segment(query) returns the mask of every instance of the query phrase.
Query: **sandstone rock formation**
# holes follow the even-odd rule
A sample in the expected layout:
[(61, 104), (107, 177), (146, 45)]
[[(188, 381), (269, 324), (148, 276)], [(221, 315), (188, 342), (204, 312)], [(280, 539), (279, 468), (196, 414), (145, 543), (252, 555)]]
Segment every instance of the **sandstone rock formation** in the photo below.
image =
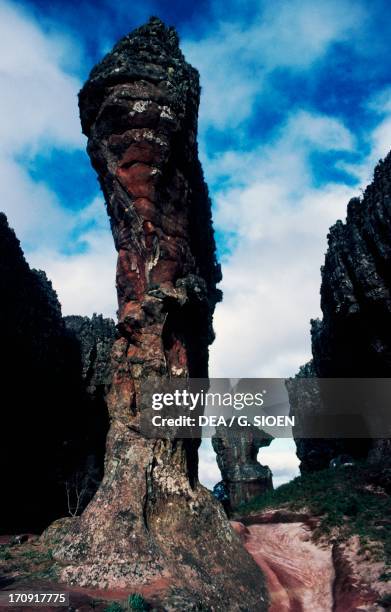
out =
[[(289, 396), (290, 407), (290, 411), (292, 415), (306, 423), (308, 419), (314, 420), (327, 410), (323, 403), (320, 386), (313, 367), (313, 362), (311, 361), (300, 368), (298, 374), (293, 378), (287, 379), (286, 384)], [(293, 434), (296, 445), (296, 454), (301, 461), (300, 468), (301, 473), (310, 472), (323, 469), (329, 467), (330, 461), (335, 457), (345, 451), (345, 445), (343, 440), (326, 438), (300, 437), (297, 432), (297, 428), (293, 428)]]
[(53, 542), (54, 557), (60, 562), (60, 579), (84, 585), (136, 587), (148, 584), (167, 591), (163, 598), (165, 609), (192, 610), (204, 606), (212, 610), (262, 610), (266, 605), (262, 574), (232, 531), (220, 505), (197, 480), (197, 440), (146, 439), (140, 428), (140, 385), (147, 377), (162, 381), (172, 377), (207, 377), (208, 346), (213, 339), (212, 314), (220, 293), (215, 287), (221, 276), (216, 260), (209, 197), (198, 158), (196, 138), (199, 91), (198, 74), (183, 58), (175, 31), (154, 18), (121, 40), (93, 70), (79, 97), (83, 131), (88, 137), (88, 152), (103, 189), (118, 257), (117, 276), (119, 332), (112, 353), (113, 378), (108, 403), (111, 424), (107, 439), (104, 477), (99, 490), (80, 518), (52, 525), (44, 536)]
[[(83, 461), (76, 464), (72, 472), (68, 473), (65, 482), (67, 497), (68, 512), (80, 514), (88, 504), (102, 480), (106, 438), (109, 426), (108, 412), (106, 402), (106, 396), (110, 388), (112, 376), (111, 365), (111, 352), (114, 342), (118, 335), (114, 321), (101, 315), (94, 314), (91, 318), (84, 316), (73, 315), (64, 317), (65, 330), (68, 337), (76, 349), (78, 358), (78, 372), (81, 379), (83, 408), (87, 416), (84, 422), (83, 447)], [(72, 427), (76, 433), (80, 426), (77, 416)]]
[[(89, 471), (94, 471), (98, 480), (103, 464), (104, 441), (107, 430), (107, 412), (102, 393), (100, 399), (87, 393), (87, 385), (82, 375), (81, 352), (75, 331), (64, 322), (57, 296), (44, 272), (30, 269), (25, 259), (19, 243), (4, 214), (0, 214), (0, 286), (2, 299), (0, 305), (0, 339), (2, 351), (0, 378), (2, 393), (2, 441), (0, 448), (3, 487), (7, 501), (3, 505), (1, 530), (8, 532), (40, 530), (52, 520), (68, 513), (65, 483), (70, 481), (76, 473), (84, 477), (87, 464)], [(84, 498), (87, 503), (93, 491), (85, 492)], [(91, 352), (96, 344), (91, 336)]]
[(353, 198), (348, 205), (346, 223), (339, 221), (329, 230), (328, 247), (322, 272), (321, 301), (323, 320), (312, 321), (312, 335), (314, 370), (319, 377), (389, 377), (391, 370), (391, 280), (389, 271), (391, 259), (391, 153), (375, 167), (373, 182), (366, 189), (362, 198)]
[[(391, 153), (376, 166), (373, 182), (366, 189), (362, 198), (353, 198), (348, 205), (346, 223), (339, 221), (329, 230), (328, 249), (322, 271), (321, 304), (324, 319), (312, 321), (312, 341), (313, 363), (306, 366), (300, 375), (309, 377), (356, 378), (389, 377), (391, 373), (391, 280), (390, 272), (391, 256)], [(328, 466), (331, 457), (345, 451), (359, 457), (366, 457), (371, 446), (365, 439), (348, 441), (324, 440), (298, 440), (298, 454), (302, 461), (302, 470), (320, 469)], [(319, 402), (319, 388), (314, 391), (313, 399), (319, 410), (329, 412), (333, 410), (332, 399), (323, 396)], [(371, 457), (389, 456), (389, 443), (379, 441), (372, 444)], [(300, 411), (300, 401), (291, 396), (293, 411)]]
[(105, 318), (101, 315), (94, 314), (91, 318), (85, 316), (73, 315), (64, 317), (65, 327), (70, 337), (74, 338), (78, 344), (81, 363), (81, 374), (86, 390), (93, 399), (104, 398), (107, 388), (111, 383), (112, 375), (110, 365), (110, 358), (112, 346), (117, 336), (116, 326), (112, 319)]
[(244, 428), (237, 425), (230, 428), (218, 427), (212, 439), (212, 444), (217, 456), (217, 462), (222, 476), (222, 480), (229, 499), (228, 511), (234, 511), (242, 504), (248, 502), (269, 490), (273, 489), (272, 474), (269, 468), (260, 464), (257, 460), (258, 451), (262, 447), (269, 446), (273, 438), (253, 426)]

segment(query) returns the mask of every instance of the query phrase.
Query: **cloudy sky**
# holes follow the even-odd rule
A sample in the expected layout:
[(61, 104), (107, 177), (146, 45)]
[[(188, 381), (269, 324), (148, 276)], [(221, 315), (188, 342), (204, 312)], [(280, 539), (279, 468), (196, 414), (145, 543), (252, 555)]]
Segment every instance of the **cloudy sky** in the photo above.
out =
[[(77, 112), (77, 93), (93, 64), (109, 51), (117, 39), (154, 14), (177, 27), (187, 59), (200, 70), (202, 89), (199, 133), (200, 153), (213, 200), (215, 228), (224, 277), (222, 284), (224, 300), (215, 313), (216, 341), (211, 350), (211, 375), (237, 377), (290, 376), (310, 357), (309, 319), (319, 316), (320, 267), (325, 253), (328, 226), (345, 215), (347, 201), (369, 182), (376, 161), (388, 152), (391, 135), (390, 53), (391, 20), (387, 19), (389, 4), (386, 0), (204, 0), (195, 2), (176, 0), (78, 0), (29, 0), (14, 2), (0, 0), (0, 205), (16, 231), (30, 265), (46, 270), (59, 295), (64, 314), (91, 314), (95, 311), (115, 316), (114, 270), (115, 255), (99, 187), (86, 155)], [(260, 457), (272, 467), (277, 484), (284, 481), (298, 469), (291, 442), (277, 440)], [(200, 458), (203, 480), (209, 485), (219, 477), (213, 454), (207, 444)]]

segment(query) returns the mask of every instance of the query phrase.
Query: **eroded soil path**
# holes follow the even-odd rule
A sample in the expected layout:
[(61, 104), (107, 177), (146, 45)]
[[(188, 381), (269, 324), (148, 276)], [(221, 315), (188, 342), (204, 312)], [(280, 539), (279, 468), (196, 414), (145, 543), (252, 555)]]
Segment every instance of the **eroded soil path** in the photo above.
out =
[(233, 522), (234, 529), (239, 533), (246, 548), (265, 574), (271, 599), (270, 612), (331, 612), (333, 608), (333, 592), (334, 570), (331, 547), (320, 548), (311, 541), (311, 529), (303, 522), (252, 524), (245, 526), (240, 522)]

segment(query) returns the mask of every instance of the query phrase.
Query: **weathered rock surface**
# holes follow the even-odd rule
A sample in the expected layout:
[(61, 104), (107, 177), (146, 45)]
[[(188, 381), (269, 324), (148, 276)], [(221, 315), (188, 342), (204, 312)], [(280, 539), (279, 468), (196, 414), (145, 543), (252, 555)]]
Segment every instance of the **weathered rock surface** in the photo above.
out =
[[(74, 514), (80, 514), (87, 505), (95, 493), (102, 479), (106, 438), (109, 426), (109, 418), (106, 399), (112, 380), (111, 359), (111, 352), (114, 342), (118, 335), (114, 321), (101, 315), (94, 314), (91, 318), (85, 316), (73, 315), (64, 317), (64, 322), (66, 334), (77, 350), (79, 376), (81, 380), (83, 397), (78, 400), (84, 404), (83, 409), (87, 416), (84, 422), (83, 459), (67, 476), (65, 483), (68, 511)], [(76, 432), (79, 428), (79, 423), (76, 417), (73, 427)]]
[[(297, 375), (293, 378), (287, 379), (286, 384), (289, 396), (290, 408), (290, 413), (305, 423), (310, 419), (316, 419), (327, 410), (323, 402), (319, 383), (314, 370), (312, 361), (301, 367)], [(298, 428), (293, 428), (293, 434), (296, 445), (296, 453), (301, 462), (299, 467), (302, 473), (315, 471), (328, 468), (332, 459), (346, 451), (346, 445), (344, 440), (325, 438), (299, 437), (296, 430)]]
[(391, 225), (391, 153), (375, 168), (373, 181), (366, 189), (362, 198), (353, 198), (348, 205), (346, 223), (339, 221), (329, 230), (328, 247), (322, 272), (321, 301), (323, 321), (312, 321), (312, 335), (314, 370), (319, 377), (389, 377), (391, 370), (391, 279), (390, 275), (391, 247), (390, 231)]
[(171, 377), (206, 377), (208, 364), (208, 346), (213, 339), (212, 314), (220, 293), (215, 287), (221, 275), (216, 260), (209, 197), (198, 158), (196, 141), (199, 94), (198, 74), (185, 60), (179, 48), (177, 34), (156, 18), (148, 23), (122, 39), (92, 72), (80, 95), (80, 111), (83, 130), (88, 137), (88, 152), (104, 193), (118, 257), (117, 280), (120, 337), (114, 344), (112, 355), (113, 380), (108, 399), (111, 424), (107, 440), (104, 477), (97, 494), (79, 519), (53, 525), (44, 536), (52, 541), (55, 558), (61, 563), (61, 579), (82, 585), (128, 587), (134, 590), (143, 585), (163, 582), (168, 585), (164, 601), (165, 609), (191, 610), (203, 605), (212, 610), (263, 610), (266, 597), (261, 573), (232, 530), (220, 505), (197, 480), (197, 440), (155, 440), (144, 437), (140, 427), (140, 383), (148, 377), (161, 381)]
[(112, 374), (110, 364), (110, 359), (112, 346), (118, 335), (114, 321), (101, 315), (94, 314), (91, 318), (85, 316), (73, 315), (64, 317), (65, 327), (71, 337), (75, 338), (79, 345), (79, 350), (81, 361), (81, 373), (87, 392), (94, 398), (105, 395), (107, 388), (111, 383)]
[[(81, 352), (76, 333), (64, 324), (57, 296), (44, 272), (30, 269), (25, 259), (19, 243), (4, 214), (0, 214), (0, 286), (2, 299), (0, 305), (0, 337), (2, 352), (0, 379), (2, 398), (2, 442), (0, 448), (3, 490), (8, 502), (3, 505), (1, 530), (11, 532), (40, 530), (53, 519), (69, 514), (65, 482), (70, 482), (77, 472), (82, 479), (87, 469), (99, 477), (103, 463), (104, 440), (107, 430), (107, 412), (102, 393), (99, 401), (87, 392), (87, 385), (82, 375)], [(93, 491), (85, 492), (85, 502), (89, 501)], [(91, 336), (91, 348), (95, 342)]]
[(212, 439), (212, 444), (216, 453), (218, 466), (222, 475), (223, 483), (229, 499), (228, 511), (234, 511), (242, 504), (248, 502), (269, 490), (273, 489), (272, 474), (269, 468), (260, 464), (257, 459), (259, 449), (270, 445), (272, 437), (253, 426), (244, 428), (237, 425), (230, 428), (218, 427)]
[[(328, 247), (322, 271), (321, 304), (324, 319), (312, 321), (312, 341), (313, 363), (305, 367), (300, 375), (327, 378), (353, 378), (390, 377), (391, 371), (391, 219), (391, 153), (376, 166), (373, 182), (366, 189), (362, 198), (353, 198), (348, 205), (346, 223), (339, 221), (329, 230)], [(356, 457), (366, 457), (370, 447), (365, 439), (352, 441), (298, 440), (298, 454), (302, 461), (302, 469), (309, 470), (327, 467), (331, 458), (342, 452), (347, 452)], [(373, 443), (372, 457), (389, 456), (389, 445), (381, 441)], [(322, 399), (319, 410), (333, 412), (333, 398), (325, 396), (322, 390)], [(301, 410), (299, 398), (293, 396), (293, 411)], [(318, 402), (318, 388), (314, 393), (313, 408)]]

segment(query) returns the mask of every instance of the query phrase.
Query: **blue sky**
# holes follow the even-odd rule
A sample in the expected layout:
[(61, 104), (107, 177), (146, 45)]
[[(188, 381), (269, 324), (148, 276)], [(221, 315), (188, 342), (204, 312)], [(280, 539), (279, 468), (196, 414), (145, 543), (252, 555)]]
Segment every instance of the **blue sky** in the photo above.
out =
[(219, 252), (223, 265), (224, 302), (218, 306), (215, 319), (217, 338), (211, 350), (211, 374), (215, 376), (291, 376), (310, 356), (309, 318), (319, 316), (320, 267), (324, 256), (328, 226), (345, 215), (347, 201), (369, 182), (376, 161), (387, 153), (391, 139), (390, 34), (389, 3), (385, 0), (257, 0), (220, 0), (189, 2), (150, 0), (134, 1), (84, 0), (77, 2), (50, 0), (0, 1), (0, 176), (1, 206), (18, 235), (30, 263), (47, 271), (57, 290), (65, 313), (92, 314), (95, 310), (112, 316), (115, 311), (114, 274), (115, 254), (97, 181), (85, 152), (85, 140), (80, 131), (76, 94), (94, 64), (119, 38), (154, 14), (178, 28), (186, 58), (200, 70), (202, 89), (199, 128), (200, 152), (212, 197)]

